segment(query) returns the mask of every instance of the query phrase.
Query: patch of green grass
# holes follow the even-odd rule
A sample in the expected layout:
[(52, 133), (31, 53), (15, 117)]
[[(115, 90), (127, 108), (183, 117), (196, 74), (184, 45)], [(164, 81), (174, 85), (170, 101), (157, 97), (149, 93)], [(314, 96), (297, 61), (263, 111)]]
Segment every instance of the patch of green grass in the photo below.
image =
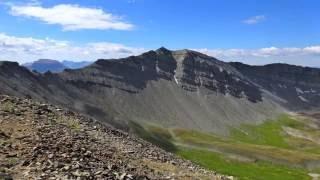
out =
[(259, 125), (243, 125), (239, 128), (232, 128), (230, 138), (241, 142), (252, 143), (250, 144), (266, 145), (283, 148), (291, 148), (290, 144), (288, 144), (285, 138), (285, 133), (282, 128), (283, 127), (285, 126), (293, 128), (297, 128), (301, 129), (305, 127), (303, 123), (298, 121), (287, 115), (282, 115), (276, 120), (270, 120), (263, 123)]
[[(283, 115), (281, 116), (276, 120), (278, 121), (280, 125), (289, 127), (297, 129), (305, 129), (306, 125), (306, 124), (301, 121), (296, 119), (291, 116), (287, 115)], [(305, 120), (303, 121), (308, 121), (306, 120)]]
[(231, 175), (237, 177), (241, 179), (269, 180), (293, 180), (298, 179), (296, 180), (312, 179), (308, 176), (308, 172), (306, 170), (297, 168), (291, 168), (284, 166), (274, 164), (267, 162), (258, 161), (256, 162), (242, 162), (230, 159), (226, 157), (222, 154), (209, 151), (201, 150), (189, 149), (179, 148), (177, 154), (181, 156), (207, 168), (218, 172), (219, 173)]
[[(236, 131), (237, 134), (232, 134), (231, 137), (221, 137), (211, 134), (183, 129), (172, 129), (176, 141), (179, 145), (183, 144), (190, 147), (207, 150), (227, 153), (237, 155), (254, 159), (267, 161), (288, 166), (292, 166), (304, 168), (310, 168), (308, 164), (314, 164), (314, 162), (320, 162), (320, 156), (316, 153), (320, 148), (313, 143), (312, 142), (292, 137), (288, 138), (288, 135), (284, 134), (282, 126), (295, 127), (303, 128), (299, 121), (294, 120), (289, 117), (283, 116), (276, 121), (272, 121), (256, 126), (250, 126), (246, 131), (242, 130), (242, 132)], [(293, 142), (287, 140), (292, 140), (300, 145), (299, 149)], [(302, 143), (304, 144), (302, 148)]]
[(231, 129), (230, 136), (223, 136), (191, 130), (183, 129), (166, 129), (156, 126), (146, 126), (146, 128), (138, 127), (139, 134), (145, 139), (166, 148), (169, 144), (175, 146), (174, 152), (185, 158), (193, 161), (201, 165), (206, 168), (214, 170), (222, 174), (228, 174), (245, 179), (289, 179), (311, 179), (308, 174), (310, 172), (320, 173), (320, 145), (304, 138), (295, 137), (287, 133), (285, 127), (289, 127), (314, 136), (318, 138), (318, 130), (311, 127), (307, 121), (286, 115), (284, 115), (274, 120), (270, 120), (258, 125), (243, 125), (236, 129)]
[(174, 136), (179, 140), (177, 141), (190, 142), (188, 141), (197, 142), (217, 142), (215, 141), (224, 142), (228, 142), (228, 140), (226, 139), (221, 138), (212, 134), (198, 132), (198, 131), (183, 129), (173, 129)]
[[(316, 154), (304, 152), (283, 148), (276, 147), (267, 145), (259, 145), (236, 141), (228, 139), (219, 138), (208, 134), (191, 131), (184, 130), (182, 134), (176, 135), (178, 144), (183, 144), (187, 146), (194, 147), (201, 149), (207, 149), (211, 151), (216, 151), (239, 155), (255, 159), (261, 159), (271, 161), (276, 161), (281, 164), (292, 165), (303, 167), (310, 162), (320, 160), (320, 156)], [(176, 132), (175, 130), (172, 132)]]

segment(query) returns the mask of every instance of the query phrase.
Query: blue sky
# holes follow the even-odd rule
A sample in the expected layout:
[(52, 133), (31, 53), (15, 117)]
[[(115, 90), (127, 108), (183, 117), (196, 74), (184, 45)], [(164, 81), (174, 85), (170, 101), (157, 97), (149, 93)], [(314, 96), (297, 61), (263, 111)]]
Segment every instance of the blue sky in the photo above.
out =
[(77, 0), (13, 0), (8, 1), (0, 0), (0, 59), (5, 59), (26, 62), (41, 58), (84, 60), (94, 60), (100, 58), (117, 58), (139, 53), (164, 46), (170, 49), (194, 49), (226, 61), (240, 61), (251, 64), (262, 64), (278, 62), (314, 66), (320, 66), (320, 25), (319, 21), (320, 13), (320, 1), (314, 0), (227, 0), (175, 0)]

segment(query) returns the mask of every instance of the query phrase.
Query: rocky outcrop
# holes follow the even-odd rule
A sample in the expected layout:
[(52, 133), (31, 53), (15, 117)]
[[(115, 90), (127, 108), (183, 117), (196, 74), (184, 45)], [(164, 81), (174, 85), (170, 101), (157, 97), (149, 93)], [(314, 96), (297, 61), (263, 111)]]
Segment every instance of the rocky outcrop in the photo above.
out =
[(271, 64), (263, 66), (251, 66), (240, 63), (229, 63), (247, 77), (262, 88), (267, 90), (282, 100), (278, 101), (285, 107), (295, 111), (305, 110), (316, 109), (320, 107), (320, 69), (316, 68), (304, 67), (285, 64)]
[(227, 177), (219, 175), (213, 172), (205, 170), (195, 165), (188, 161), (180, 159), (171, 154), (140, 139), (123, 132), (107, 126), (73, 112), (51, 105), (34, 102), (28, 99), (20, 99), (7, 96), (0, 96), (0, 179), (117, 179), (121, 180), (138, 179), (227, 179)]
[(161, 48), (155, 51), (150, 51), (139, 56), (134, 56), (122, 59), (106, 60), (99, 60), (89, 67), (82, 70), (78, 70), (74, 71), (70, 70), (61, 73), (61, 77), (76, 86), (84, 87), (92, 85), (99, 85), (111, 88), (116, 88), (131, 93), (138, 93), (142, 90), (147, 87), (148, 82), (162, 79), (174, 82), (179, 86), (188, 91), (195, 92), (202, 87), (216, 93), (228, 94), (237, 98), (246, 98), (250, 101), (255, 102), (261, 101), (262, 96), (260, 89), (246, 79), (232, 67), (227, 64), (216, 59), (197, 52), (188, 50), (174, 51), (170, 51), (164, 48)]

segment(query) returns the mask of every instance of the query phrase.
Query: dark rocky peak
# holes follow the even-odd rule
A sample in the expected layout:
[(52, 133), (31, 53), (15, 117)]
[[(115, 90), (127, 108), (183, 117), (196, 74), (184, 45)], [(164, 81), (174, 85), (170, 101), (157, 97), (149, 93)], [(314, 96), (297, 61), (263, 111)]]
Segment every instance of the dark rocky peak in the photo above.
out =
[(155, 51), (157, 52), (155, 53), (160, 54), (170, 54), (173, 52), (169, 50), (164, 47), (161, 47)]
[(27, 69), (27, 68), (20, 66), (17, 62), (5, 61), (0, 61), (0, 75), (7, 78), (9, 77), (13, 77), (13, 76), (17, 77), (30, 76), (28, 75), (34, 74)]
[(1, 68), (6, 67), (19, 67), (19, 63), (11, 61), (0, 61), (0, 66)]
[(28, 72), (30, 71), (24, 67), (19, 65), (19, 63), (10, 61), (0, 61), (0, 73), (3, 73), (9, 75), (9, 74), (13, 74), (17, 72), (25, 72), (23, 73), (27, 72), (30, 73), (32, 72)]
[[(97, 61), (92, 65), (81, 70), (67, 71), (63, 72), (63, 77), (74, 82), (84, 81), (85, 83), (89, 82), (94, 85), (98, 85), (120, 89), (129, 92), (133, 92), (137, 93), (146, 87), (149, 81), (153, 81), (166, 80), (170, 83), (174, 83), (178, 86), (188, 91), (195, 92), (202, 88), (208, 89), (212, 93), (218, 93), (229, 94), (238, 98), (243, 97), (255, 102), (261, 100), (261, 95), (260, 91), (256, 86), (246, 79), (234, 68), (228, 64), (206, 55), (192, 50), (183, 50), (171, 51), (165, 48), (161, 48), (155, 51), (149, 51), (138, 56), (131, 56), (127, 58), (105, 60), (101, 59)], [(85, 86), (81, 82), (81, 87)]]
[[(110, 59), (108, 60), (100, 59), (93, 64), (87, 67), (80, 70), (68, 71), (62, 72), (62, 77), (77, 84), (81, 81), (80, 85), (84, 88), (83, 81), (86, 84), (96, 85), (123, 90), (132, 93), (136, 93), (144, 89), (149, 81), (157, 81), (160, 79), (172, 80), (176, 66), (175, 61), (171, 54), (165, 53), (161, 53), (154, 51), (149, 51), (138, 56), (131, 56), (126, 58), (116, 59)], [(88, 87), (90, 86), (86, 85)]]
[(96, 62), (96, 69), (99, 69), (105, 73), (109, 77), (120, 80), (126, 84), (132, 86), (137, 90), (145, 88), (148, 81), (163, 79), (173, 82), (182, 88), (188, 91), (194, 92), (199, 90), (199, 88), (204, 88), (209, 90), (209, 92), (214, 92), (226, 94), (230, 94), (238, 98), (245, 97), (255, 102), (261, 100), (261, 95), (260, 90), (233, 67), (226, 63), (204, 54), (191, 50), (184, 49), (184, 50), (171, 51), (163, 47), (155, 51), (150, 51), (138, 56), (133, 56), (116, 60), (100, 60)]

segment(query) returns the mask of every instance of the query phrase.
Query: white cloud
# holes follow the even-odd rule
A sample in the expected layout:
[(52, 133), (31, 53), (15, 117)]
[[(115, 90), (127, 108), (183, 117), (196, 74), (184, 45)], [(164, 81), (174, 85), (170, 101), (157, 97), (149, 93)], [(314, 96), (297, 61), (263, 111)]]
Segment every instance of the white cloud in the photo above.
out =
[(50, 39), (49, 38), (43, 39), (39, 39), (28, 37), (20, 37), (10, 36), (0, 32), (0, 59), (3, 60), (17, 61), (21, 63), (32, 61), (42, 58), (45, 58), (61, 60), (67, 59), (68, 60), (89, 60), (93, 61), (100, 58), (115, 58), (126, 57), (132, 55), (136, 55), (146, 51), (142, 48), (138, 48), (130, 47), (121, 44), (106, 42), (100, 42), (90, 43), (79, 46), (74, 45), (70, 42)]
[[(106, 42), (94, 42), (81, 45), (75, 45), (71, 42), (58, 40), (47, 38), (42, 39), (29, 37), (20, 37), (10, 36), (0, 32), (0, 60), (5, 60), (16, 61), (23, 63), (32, 61), (44, 58), (60, 60), (76, 60), (74, 61), (88, 60), (92, 61), (103, 58), (105, 59), (126, 57), (132, 55), (138, 55), (146, 51), (148, 49), (127, 46), (122, 44)], [(239, 61), (250, 64), (266, 64), (279, 62), (292, 64), (314, 66), (320, 67), (320, 46), (314, 45), (316, 46), (299, 47), (301, 48), (293, 47), (284, 47), (286, 48), (272, 47), (253, 49), (193, 49), (195, 50), (209, 55), (225, 61)]]
[(223, 57), (234, 57), (249, 56), (262, 57), (287, 56), (308, 55), (320, 55), (320, 46), (311, 46), (302, 48), (290, 47), (282, 48), (272, 47), (256, 49), (205, 49), (198, 49), (198, 51), (214, 56)]
[(205, 49), (207, 48), (201, 49), (195, 49), (195, 50), (217, 58), (226, 61), (239, 61), (251, 64), (263, 64), (276, 63), (280, 62), (281, 63), (285, 63), (301, 65), (316, 66), (320, 67), (320, 45), (318, 46), (312, 46), (299, 48), (295, 47), (284, 47), (286, 48), (271, 47), (256, 49)]
[(55, 24), (63, 26), (63, 30), (69, 31), (73, 31), (83, 29), (94, 29), (105, 30), (109, 29), (118, 30), (130, 30), (134, 27), (132, 24), (125, 22), (121, 18), (110, 13), (105, 12), (101, 9), (95, 8), (82, 7), (78, 5), (68, 4), (61, 4), (51, 7), (46, 8), (36, 4), (28, 4), (24, 5), (10, 5), (10, 13), (15, 16), (20, 16), (32, 18), (42, 21), (48, 24)]
[(320, 46), (308, 46), (310, 47), (305, 47), (303, 50), (306, 52), (316, 54), (320, 54)]
[(135, 48), (127, 47), (121, 44), (109, 43), (103, 42), (100, 42), (96, 43), (89, 43), (88, 46), (92, 49), (98, 53), (103, 54), (115, 53), (124, 54), (134, 54), (134, 53), (137, 49)]
[(254, 16), (244, 20), (242, 22), (246, 24), (251, 25), (259, 23), (265, 20), (267, 18), (263, 15), (257, 15), (259, 16)]

